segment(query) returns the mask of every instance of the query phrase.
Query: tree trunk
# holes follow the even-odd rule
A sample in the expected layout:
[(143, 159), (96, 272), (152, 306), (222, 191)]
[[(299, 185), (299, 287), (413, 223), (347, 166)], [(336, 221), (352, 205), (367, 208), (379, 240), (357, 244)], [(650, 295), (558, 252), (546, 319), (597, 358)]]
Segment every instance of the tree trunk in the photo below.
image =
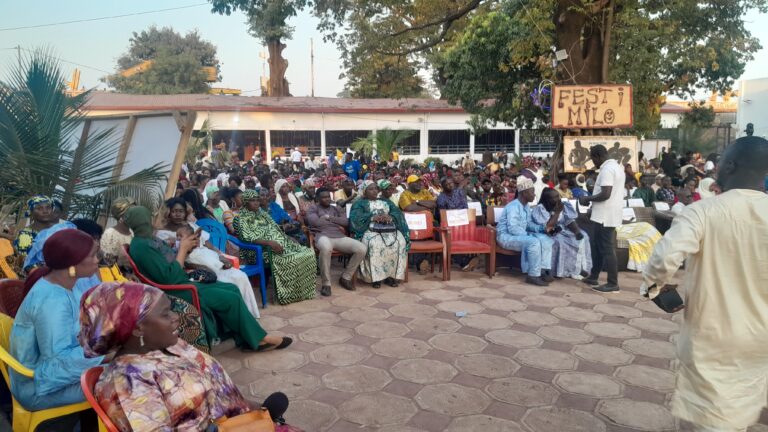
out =
[(278, 39), (266, 41), (269, 53), (269, 57), (268, 61), (270, 73), (267, 96), (274, 97), (280, 97), (291, 96), (288, 82), (285, 78), (285, 73), (288, 66), (288, 61), (282, 57), (282, 51), (287, 47)]
[(565, 49), (569, 57), (560, 62), (558, 74), (562, 82), (566, 84), (602, 84), (607, 77), (603, 76), (603, 51), (606, 47), (603, 42), (603, 34), (600, 24), (601, 20), (595, 16), (602, 13), (602, 9), (593, 13), (583, 10), (584, 6), (580, 0), (559, 0), (554, 18), (555, 29), (556, 50)]

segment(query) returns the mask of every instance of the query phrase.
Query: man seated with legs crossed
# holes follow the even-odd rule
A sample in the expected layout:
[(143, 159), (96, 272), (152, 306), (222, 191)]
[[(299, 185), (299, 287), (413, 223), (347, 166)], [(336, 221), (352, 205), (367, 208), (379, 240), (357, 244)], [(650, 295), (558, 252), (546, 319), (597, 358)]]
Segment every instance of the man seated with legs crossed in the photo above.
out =
[(343, 207), (331, 206), (331, 192), (325, 189), (319, 189), (315, 195), (317, 204), (309, 207), (307, 211), (307, 220), (310, 230), (315, 234), (315, 246), (319, 253), (319, 261), (321, 277), (321, 296), (331, 296), (330, 271), (331, 253), (335, 251), (352, 255), (339, 281), (340, 285), (347, 290), (355, 290), (352, 278), (368, 251), (364, 244), (352, 238), (346, 236), (346, 231), (349, 222)]
[[(531, 223), (531, 213), (532, 209), (529, 204), (535, 200), (535, 191), (533, 181), (521, 175), (517, 180), (517, 199), (506, 205), (497, 225), (497, 242), (502, 248), (521, 252), (521, 265), (523, 272), (527, 273), (526, 282), (533, 285), (546, 286), (554, 279), (550, 272), (552, 261), (552, 247), (554, 242), (550, 236), (543, 231), (548, 228)], [(554, 220), (558, 219), (553, 215)]]

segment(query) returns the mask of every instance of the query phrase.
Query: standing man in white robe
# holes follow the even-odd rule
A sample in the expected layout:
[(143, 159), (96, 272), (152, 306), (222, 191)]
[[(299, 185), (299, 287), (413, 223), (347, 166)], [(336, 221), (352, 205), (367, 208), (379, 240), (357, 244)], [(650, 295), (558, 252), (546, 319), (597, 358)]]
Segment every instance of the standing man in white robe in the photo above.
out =
[(764, 180), (768, 170), (768, 140), (756, 137), (743, 137), (727, 148), (721, 161), (718, 182), (723, 191), (720, 195), (691, 204), (675, 217), (670, 229), (656, 246), (644, 273), (641, 294), (648, 293), (652, 299), (670, 280), (687, 258), (682, 285), (686, 305), (677, 345), (678, 368), (675, 393), (672, 402), (672, 413), (679, 418), (694, 423), (697, 431), (743, 431), (756, 422), (768, 398), (768, 196), (765, 192)]

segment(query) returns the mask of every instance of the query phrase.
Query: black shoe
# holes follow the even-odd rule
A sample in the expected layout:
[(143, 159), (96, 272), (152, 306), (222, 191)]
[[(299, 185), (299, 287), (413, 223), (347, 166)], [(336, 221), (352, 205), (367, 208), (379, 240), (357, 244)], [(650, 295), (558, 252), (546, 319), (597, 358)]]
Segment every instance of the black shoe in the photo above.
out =
[(592, 290), (603, 293), (618, 293), (620, 290), (618, 286), (617, 285), (607, 284), (608, 283), (601, 285), (592, 287)]
[(554, 278), (549, 270), (544, 270), (542, 273), (542, 278), (545, 282), (550, 283), (554, 281)]
[(527, 276), (525, 280), (527, 282), (526, 283), (539, 286), (546, 286), (550, 285), (541, 277), (539, 277)]
[(597, 279), (592, 279), (588, 277), (584, 279), (583, 278), (582, 282), (591, 287), (597, 287), (601, 285)]
[(372, 288), (377, 289), (379, 289), (381, 287), (381, 283), (380, 281), (378, 282), (373, 282), (372, 284)]
[(354, 282), (350, 279), (351, 280), (344, 279), (343, 277), (339, 279), (339, 283), (342, 287), (343, 288), (350, 291), (355, 291), (356, 289)]
[(393, 287), (397, 287), (399, 286), (399, 282), (396, 280), (390, 277), (385, 279), (384, 282), (385, 283), (389, 286)]
[(322, 286), (320, 292), (322, 296), (331, 296), (331, 287), (329, 286)]

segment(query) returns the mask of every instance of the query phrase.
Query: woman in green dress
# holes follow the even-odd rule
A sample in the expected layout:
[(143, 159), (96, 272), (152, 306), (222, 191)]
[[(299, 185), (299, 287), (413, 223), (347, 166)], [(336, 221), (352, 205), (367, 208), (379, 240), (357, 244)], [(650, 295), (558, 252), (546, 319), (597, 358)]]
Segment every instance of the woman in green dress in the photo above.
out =
[[(233, 284), (221, 282), (207, 283), (191, 282), (183, 268), (183, 264), (189, 251), (199, 244), (199, 236), (188, 236), (181, 241), (178, 253), (174, 253), (172, 249), (162, 241), (153, 237), (152, 219), (151, 212), (146, 208), (138, 206), (129, 209), (125, 215), (125, 222), (134, 233), (134, 237), (130, 245), (130, 255), (140, 272), (156, 283), (169, 285), (190, 284), (195, 285), (198, 292), (204, 325), (209, 339), (210, 345), (214, 346), (227, 336), (232, 336), (239, 348), (246, 350), (264, 351), (284, 348), (291, 344), (292, 340), (286, 337), (282, 338), (268, 335), (248, 310), (237, 287)], [(191, 295), (186, 291), (172, 291), (167, 294), (177, 296), (191, 303)]]
[[(244, 242), (252, 243), (271, 248), (271, 253), (264, 253), (265, 262), (270, 263), (278, 302), (283, 305), (315, 298), (317, 266), (314, 250), (300, 245), (285, 234), (273, 220), (267, 211), (263, 210), (260, 205), (260, 193), (268, 193), (265, 188), (260, 191), (247, 190), (242, 193), (244, 205), (239, 214), (234, 220), (234, 226), (237, 237)], [(247, 263), (254, 263), (253, 251), (241, 251), (241, 259)]]
[[(378, 186), (373, 181), (365, 180), (362, 185), (363, 191), (362, 199), (355, 201), (350, 212), (350, 228), (354, 238), (365, 244), (368, 248), (368, 254), (359, 267), (361, 278), (365, 281), (372, 284), (373, 288), (379, 288), (382, 281), (393, 287), (398, 286), (400, 280), (404, 279), (407, 265), (408, 251), (410, 244), (408, 227), (401, 210), (390, 199), (378, 199)], [(394, 226), (395, 230), (390, 232), (387, 228)]]

